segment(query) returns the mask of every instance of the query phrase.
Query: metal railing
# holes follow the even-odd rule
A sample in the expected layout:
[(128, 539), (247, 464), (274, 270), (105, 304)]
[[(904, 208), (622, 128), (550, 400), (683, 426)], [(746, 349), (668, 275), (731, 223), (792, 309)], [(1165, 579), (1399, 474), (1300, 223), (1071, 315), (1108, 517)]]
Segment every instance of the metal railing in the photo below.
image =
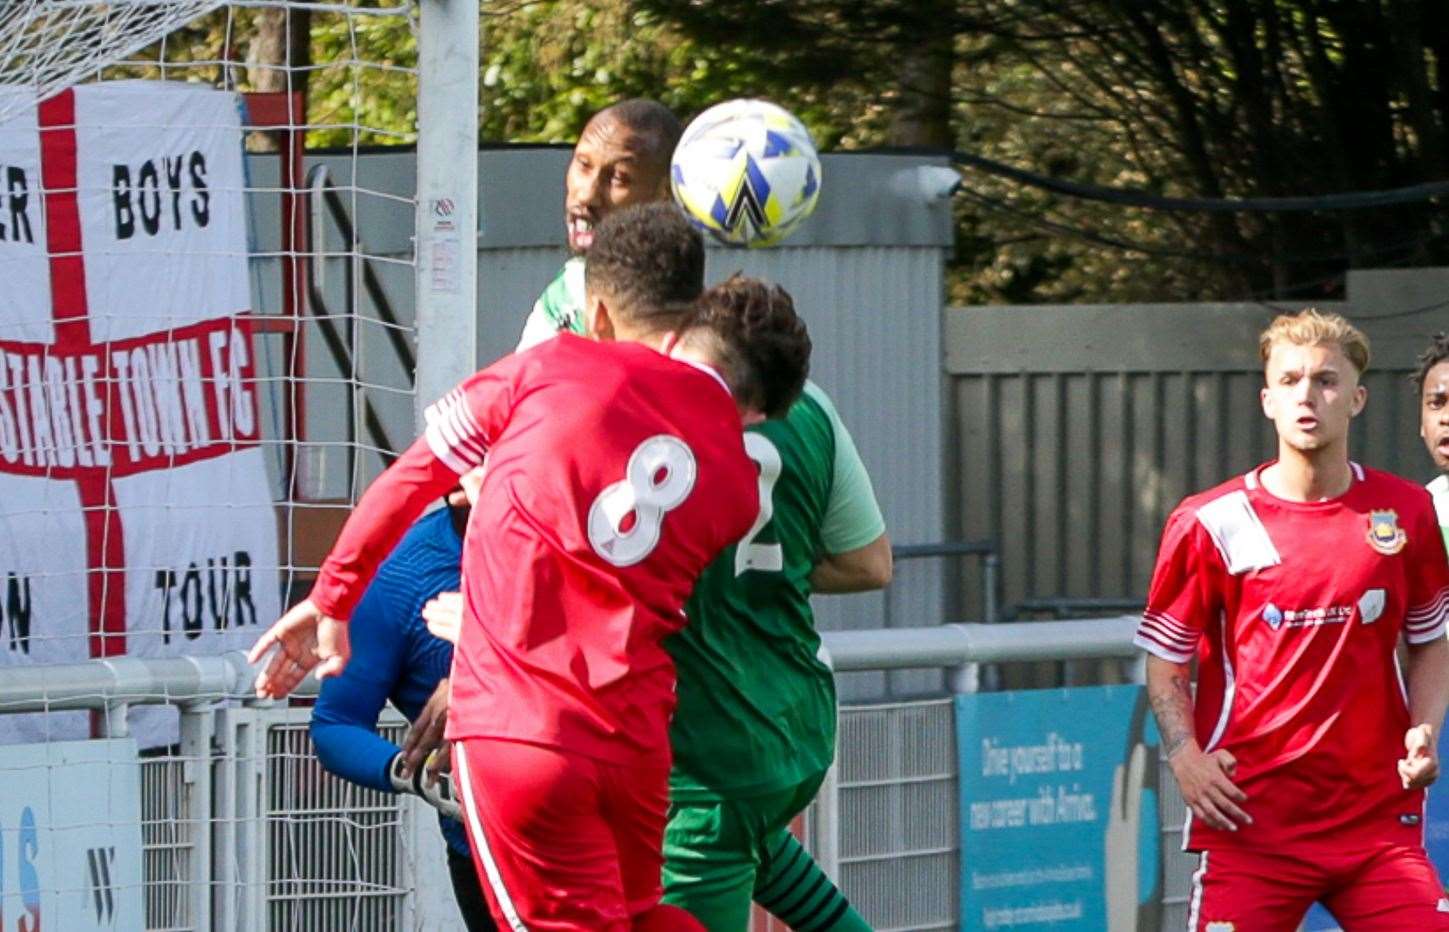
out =
[[(443, 872), (432, 811), (412, 800), (365, 799), (319, 769), (304, 730), (311, 710), (249, 698), (255, 671), (239, 652), (216, 657), (96, 660), (73, 665), (11, 669), (0, 680), (0, 713), (94, 708), (112, 737), (124, 736), (129, 705), (166, 703), (181, 708), (181, 745), (167, 756), (143, 760), (148, 929), (339, 929), (358, 918), (387, 915), (389, 927), (422, 928), (424, 916), (439, 916), (435, 878)], [(955, 928), (958, 921), (960, 872), (957, 770), (952, 704), (948, 698), (842, 707), (838, 758), (811, 812), (813, 853), (862, 911), (883, 930)], [(1080, 620), (949, 624), (930, 627), (823, 633), (824, 646), (838, 672), (923, 668), (947, 668), (952, 688), (970, 689), (975, 681), (962, 673), (981, 663), (1133, 656), (1134, 616)], [(1173, 860), (1165, 906), (1182, 900), (1171, 879), (1184, 874)], [(1175, 856), (1171, 838), (1164, 837), (1164, 861)], [(1180, 817), (1164, 815), (1165, 837)], [(310, 678), (299, 692), (306, 696), (317, 685)]]
[[(999, 619), (999, 581), (1001, 562), (995, 542), (990, 540), (951, 541), (922, 544), (905, 544), (892, 546), (892, 558), (898, 564), (919, 560), (972, 557), (978, 560), (981, 574), (981, 592), (980, 621), (993, 622)], [(889, 587), (883, 592), (882, 621), (883, 627), (892, 628), (895, 587)]]
[[(824, 647), (836, 672), (921, 668), (954, 668), (981, 663), (1136, 656), (1131, 640), (1138, 620), (1136, 616), (1056, 621), (945, 624), (940, 626), (821, 633)], [(118, 657), (73, 664), (12, 668), (0, 680), (0, 713), (88, 709), (106, 712), (104, 719), (112, 737), (125, 736), (125, 709), (136, 704), (170, 704), (184, 708), (249, 695), (256, 672), (240, 651), (217, 656), (165, 658)], [(315, 693), (316, 681), (309, 676), (298, 690), (299, 697)]]

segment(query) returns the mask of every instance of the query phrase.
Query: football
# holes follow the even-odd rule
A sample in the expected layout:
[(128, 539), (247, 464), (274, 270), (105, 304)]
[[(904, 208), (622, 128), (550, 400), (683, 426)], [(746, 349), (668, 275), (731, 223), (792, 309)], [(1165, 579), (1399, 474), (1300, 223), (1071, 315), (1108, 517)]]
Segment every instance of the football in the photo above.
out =
[(695, 225), (725, 244), (762, 248), (780, 242), (812, 213), (820, 193), (821, 169), (817, 151), (805, 126), (790, 112), (766, 100), (740, 99), (717, 104), (702, 112), (685, 129), (671, 160), (671, 186), (676, 201)]

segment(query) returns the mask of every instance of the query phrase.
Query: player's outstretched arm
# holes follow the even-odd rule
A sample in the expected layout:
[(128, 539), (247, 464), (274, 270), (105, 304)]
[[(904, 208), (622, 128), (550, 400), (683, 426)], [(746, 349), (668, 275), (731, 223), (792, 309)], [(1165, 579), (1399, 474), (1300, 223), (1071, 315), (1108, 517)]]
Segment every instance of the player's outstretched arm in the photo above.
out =
[(361, 598), (381, 562), (428, 504), (457, 484), (459, 472), (436, 457), (426, 438), (420, 438), (372, 483), (353, 510), (319, 571), (318, 579), (309, 597), (288, 611), (254, 646), (248, 656), (254, 664), (274, 647), (278, 649), (256, 682), (259, 695), (277, 699), (290, 693), (314, 667), (320, 679), (341, 673), (347, 661), (349, 648), (345, 621)]
[(282, 698), (294, 690), (311, 670), (316, 669), (319, 679), (340, 674), (346, 665), (350, 652), (346, 623), (323, 614), (310, 599), (305, 599), (292, 608), (259, 639), (248, 654), (249, 661), (255, 664), (271, 650), (276, 649), (267, 665), (255, 680), (258, 695), (270, 698)]
[(1194, 731), (1193, 701), (1188, 663), (1177, 663), (1149, 654), (1146, 659), (1148, 695), (1161, 733), (1166, 758), (1173, 772), (1184, 800), (1195, 815), (1213, 827), (1226, 830), (1236, 830), (1239, 825), (1251, 824), (1253, 820), (1241, 807), (1248, 797), (1231, 779), (1237, 762), (1230, 752), (1220, 749), (1207, 754), (1197, 742)]
[(1439, 774), (1437, 740), (1449, 703), (1449, 641), (1441, 636), (1424, 643), (1408, 645), (1408, 659), (1406, 672), (1411, 726), (1405, 736), (1406, 756), (1398, 762), (1398, 772), (1405, 789), (1423, 788), (1433, 783)]

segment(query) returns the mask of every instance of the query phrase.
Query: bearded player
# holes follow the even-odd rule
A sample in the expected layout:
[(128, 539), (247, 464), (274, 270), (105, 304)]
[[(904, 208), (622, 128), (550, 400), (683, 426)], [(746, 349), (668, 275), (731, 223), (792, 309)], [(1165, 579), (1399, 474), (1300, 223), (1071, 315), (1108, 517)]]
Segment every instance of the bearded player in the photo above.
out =
[[(1190, 930), (1293, 930), (1317, 900), (1348, 930), (1449, 929), (1449, 903), (1423, 847), (1424, 790), (1439, 774), (1435, 739), (1449, 702), (1449, 560), (1425, 489), (1348, 459), (1349, 426), (1367, 399), (1360, 380), (1369, 362), (1368, 340), (1342, 317), (1310, 310), (1277, 318), (1259, 339), (1266, 383), (1260, 400), (1278, 435), (1278, 458), (1180, 504), (1167, 521), (1137, 644), (1147, 651), (1147, 683), (1167, 759), (1189, 809), (1184, 849), (1201, 853), (1189, 905)], [(1406, 641), (1407, 664), (1401, 675), (1395, 649)], [(1199, 683), (1194, 697), (1188, 668), (1196, 656)]]
[[(784, 413), (803, 383), (810, 344), (798, 317), (720, 322), (720, 328), (689, 327), (688, 314), (703, 275), (703, 244), (676, 209), (659, 205), (616, 213), (599, 229), (588, 276), (590, 342), (567, 334), (500, 361), (465, 381), (428, 410), (426, 433), (367, 490), (324, 564), (312, 596), (286, 614), (253, 648), (253, 658), (280, 647), (258, 679), (259, 694), (285, 696), (314, 666), (322, 676), (337, 674), (348, 658), (345, 618), (380, 560), (427, 501), (488, 459), (463, 549), (464, 625), (454, 662), (449, 734), (476, 867), (487, 880), (494, 916), (510, 928), (593, 930), (699, 928), (686, 912), (660, 904), (660, 843), (668, 794), (668, 719), (674, 704), (674, 669), (659, 641), (683, 625), (683, 603), (705, 563), (747, 532), (758, 508), (754, 468), (743, 450), (742, 417)], [(776, 373), (767, 387), (757, 375)]]
[(1439, 472), (1438, 476), (1428, 484), (1445, 542), (1449, 547), (1449, 334), (1438, 333), (1419, 359), (1419, 367), (1414, 380), (1419, 393), (1421, 418), (1420, 433), (1429, 454)]
[(572, 256), (538, 298), (525, 324), (519, 348), (531, 347), (561, 331), (583, 333), (585, 258), (594, 241), (596, 227), (613, 212), (630, 206), (667, 201), (670, 194), (669, 167), (672, 154), (682, 132), (682, 125), (669, 109), (650, 99), (630, 99), (603, 109), (590, 118), (574, 147), (565, 177), (564, 221), (567, 243)]

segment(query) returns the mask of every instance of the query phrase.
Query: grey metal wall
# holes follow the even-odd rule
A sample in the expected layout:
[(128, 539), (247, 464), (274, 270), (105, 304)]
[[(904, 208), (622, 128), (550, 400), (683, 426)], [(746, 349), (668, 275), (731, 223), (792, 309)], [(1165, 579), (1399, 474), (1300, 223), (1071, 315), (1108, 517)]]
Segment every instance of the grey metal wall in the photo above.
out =
[[(967, 537), (991, 537), (1001, 542), (1005, 603), (1056, 597), (1144, 598), (1163, 521), (1178, 500), (1273, 456), (1273, 429), (1259, 409), (1256, 335), (1276, 312), (1271, 306), (1246, 305), (1065, 306), (952, 308), (945, 322), (951, 448), (958, 528)], [(1365, 464), (1427, 479), (1428, 462), (1417, 436), (1417, 407), (1406, 377), (1429, 332), (1449, 326), (1443, 295), (1449, 292), (1449, 269), (1352, 273), (1347, 302), (1319, 305), (1348, 315), (1368, 333), (1374, 348), (1367, 408), (1354, 427), (1352, 455)], [(969, 574), (962, 579), (964, 604), (977, 604), (976, 580)]]

